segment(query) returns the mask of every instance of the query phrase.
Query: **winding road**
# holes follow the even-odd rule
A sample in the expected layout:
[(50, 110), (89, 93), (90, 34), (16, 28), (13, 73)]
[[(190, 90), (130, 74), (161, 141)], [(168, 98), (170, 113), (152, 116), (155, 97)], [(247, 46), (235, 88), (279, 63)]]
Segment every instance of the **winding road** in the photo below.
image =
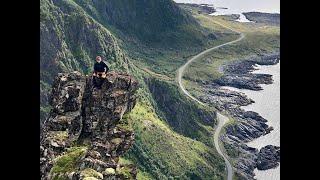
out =
[[(215, 21), (216, 24), (218, 24), (223, 27), (239, 34), (240, 34), (240, 37), (235, 40), (227, 42), (223, 44), (213, 47), (202, 52), (196, 55), (190, 59), (183, 65), (178, 69), (177, 77), (177, 81), (179, 84), (180, 89), (184, 92), (183, 93), (195, 101), (202, 105), (206, 104), (202, 102), (201, 101), (194, 97), (187, 91), (183, 85), (182, 80), (183, 75), (186, 68), (194, 61), (200, 59), (212, 51), (221, 47), (229, 45), (237, 42), (242, 40), (245, 36), (244, 34), (229, 27), (225, 25)], [(223, 126), (227, 123), (229, 119), (225, 116), (218, 112), (217, 113), (218, 124), (215, 130), (214, 137), (214, 144), (217, 151), (223, 158), (225, 162), (227, 169), (227, 180), (232, 180), (233, 174), (233, 169), (230, 162), (229, 161), (226, 156), (221, 149), (219, 143), (219, 136)]]

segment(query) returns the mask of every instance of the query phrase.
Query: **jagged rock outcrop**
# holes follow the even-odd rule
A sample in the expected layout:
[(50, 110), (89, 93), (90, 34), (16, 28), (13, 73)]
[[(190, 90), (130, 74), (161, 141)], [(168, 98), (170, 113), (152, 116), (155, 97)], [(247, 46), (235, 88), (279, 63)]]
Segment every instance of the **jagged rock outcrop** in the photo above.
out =
[(258, 154), (257, 167), (258, 170), (264, 170), (277, 167), (279, 165), (280, 157), (280, 147), (270, 145), (264, 146), (266, 147), (261, 148)]
[(278, 167), (279, 166), (280, 158), (280, 147), (271, 145), (266, 145), (268, 146), (263, 147), (259, 150), (255, 148), (250, 147), (247, 145), (232, 138), (232, 136), (228, 135), (223, 135), (222, 137), (222, 141), (226, 144), (233, 147), (237, 154), (236, 156), (235, 171), (236, 173), (245, 179), (254, 180), (255, 178), (254, 169), (256, 168), (259, 170), (266, 170)]
[(261, 84), (267, 84), (272, 83), (272, 76), (267, 74), (257, 74), (251, 73), (254, 69), (254, 64), (265, 65), (272, 65), (278, 63), (280, 59), (280, 53), (272, 53), (274, 54), (265, 55), (234, 62), (223, 66), (224, 75), (220, 78), (211, 82), (204, 82), (202, 85), (205, 95), (200, 96), (200, 100), (215, 105), (219, 110), (228, 111), (229, 114), (236, 119), (238, 123), (227, 127), (227, 137), (237, 143), (244, 143), (269, 133), (274, 129), (266, 124), (267, 120), (262, 117), (256, 112), (242, 110), (241, 106), (245, 106), (254, 103), (253, 99), (249, 99), (244, 93), (233, 91), (223, 87), (224, 86), (229, 86), (254, 90), (261, 90)]
[(108, 74), (101, 90), (92, 87), (92, 77), (85, 76), (78, 72), (62, 73), (55, 78), (53, 85), (50, 103), (53, 108), (48, 119), (45, 123), (41, 134), (40, 159), (40, 174), (42, 179), (51, 179), (59, 177), (66, 179), (84, 179), (88, 178), (103, 179), (135, 179), (137, 171), (134, 165), (129, 165), (123, 166), (118, 163), (119, 157), (123, 154), (131, 147), (134, 142), (134, 133), (126, 124), (122, 122), (122, 116), (134, 108), (136, 101), (136, 97), (135, 93), (138, 88), (138, 82), (130, 76), (126, 74), (112, 72)]
[(112, 69), (120, 70), (126, 72), (128, 69), (128, 58), (119, 46), (117, 38), (105, 27), (92, 18), (86, 11), (79, 6), (76, 1), (68, 0), (40, 0), (40, 108), (40, 123), (42, 124), (45, 119), (47, 119), (49, 112), (49, 101), (48, 101), (54, 77), (61, 72), (70, 72), (74, 70), (85, 73), (89, 73), (94, 63), (94, 59), (97, 54), (108, 60), (108, 66)]
[(262, 90), (260, 84), (270, 84), (273, 82), (272, 77), (272, 75), (266, 74), (261, 74), (249, 73), (256, 69), (253, 68), (255, 64), (264, 65), (271, 65), (276, 64), (278, 63), (280, 59), (280, 55), (276, 53), (275, 54), (265, 55), (264, 55), (260, 57), (255, 57), (251, 59), (242, 60), (240, 61), (234, 62), (223, 67), (224, 75), (220, 78), (215, 80), (214, 83), (216, 83), (221, 86), (231, 86), (237, 88), (243, 89), (258, 90)]

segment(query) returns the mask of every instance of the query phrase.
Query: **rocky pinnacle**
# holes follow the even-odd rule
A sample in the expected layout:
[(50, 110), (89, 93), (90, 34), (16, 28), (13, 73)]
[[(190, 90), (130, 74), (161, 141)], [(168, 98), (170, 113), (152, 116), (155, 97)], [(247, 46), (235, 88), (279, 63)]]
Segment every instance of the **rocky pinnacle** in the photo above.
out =
[(52, 110), (47, 120), (44, 125), (41, 138), (40, 153), (40, 171), (41, 179), (54, 179), (58, 177), (68, 179), (83, 179), (87, 178), (104, 179), (136, 179), (137, 172), (135, 165), (119, 165), (119, 156), (123, 155), (134, 143), (134, 134), (132, 130), (124, 125), (120, 122), (124, 114), (131, 111), (136, 103), (136, 97), (135, 93), (138, 88), (138, 82), (129, 75), (125, 74), (112, 72), (108, 73), (101, 90), (92, 87), (92, 78), (73, 71), (72, 73), (59, 73), (53, 84), (50, 102)]

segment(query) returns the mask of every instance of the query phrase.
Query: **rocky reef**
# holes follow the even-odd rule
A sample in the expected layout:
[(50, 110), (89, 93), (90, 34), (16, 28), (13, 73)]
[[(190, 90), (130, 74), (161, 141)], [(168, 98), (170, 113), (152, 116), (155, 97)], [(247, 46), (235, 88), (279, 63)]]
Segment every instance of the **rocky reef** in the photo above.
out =
[(225, 142), (224, 141), (225, 145), (229, 143), (230, 146), (236, 147), (238, 155), (238, 157), (236, 157), (235, 169), (238, 176), (239, 177), (243, 177), (244, 179), (248, 179), (253, 180), (255, 175), (254, 172), (255, 167), (259, 170), (265, 170), (278, 167), (279, 166), (280, 156), (280, 147), (275, 146), (271, 145), (268, 145), (264, 147), (259, 150), (255, 148), (250, 147), (245, 144), (241, 143), (229, 142)]
[(234, 62), (227, 65), (223, 66), (224, 75), (220, 78), (211, 82), (204, 83), (202, 86), (205, 94), (199, 98), (205, 102), (215, 105), (219, 110), (226, 111), (239, 122), (236, 125), (227, 127), (227, 133), (229, 138), (236, 142), (248, 142), (252, 140), (268, 133), (273, 129), (266, 124), (267, 120), (262, 117), (256, 112), (248, 111), (243, 110), (240, 106), (245, 106), (255, 102), (242, 93), (230, 90), (222, 86), (229, 86), (237, 88), (243, 88), (253, 90), (261, 90), (260, 84), (268, 84), (272, 83), (272, 76), (267, 74), (255, 74), (251, 73), (254, 69), (255, 64), (273, 65), (279, 62), (279, 54), (272, 54), (264, 56), (252, 58)]
[(257, 168), (259, 170), (264, 170), (277, 167), (279, 165), (280, 157), (280, 147), (269, 145), (260, 149), (260, 152), (258, 153)]
[(273, 65), (278, 63), (280, 59), (279, 53), (275, 53), (273, 54), (263, 55), (259, 57), (254, 57), (233, 62), (225, 65), (221, 68), (224, 73), (222, 77), (211, 82), (202, 82), (202, 88), (205, 93), (199, 97), (201, 101), (212, 104), (218, 109), (222, 111), (226, 111), (234, 118), (236, 122), (226, 127), (226, 134), (222, 136), (222, 140), (227, 148), (226, 149), (228, 154), (236, 159), (236, 173), (246, 179), (254, 179), (254, 169), (264, 170), (277, 167), (280, 160), (280, 147), (270, 146), (263, 147), (260, 151), (257, 149), (249, 147), (244, 143), (246, 143), (271, 132), (274, 128), (267, 125), (267, 120), (262, 117), (257, 113), (252, 111), (244, 111), (241, 107), (255, 102), (242, 93), (230, 90), (224, 86), (254, 90), (261, 90), (261, 84), (271, 84), (273, 81), (271, 75), (265, 74), (254, 74), (250, 72), (255, 71), (254, 64), (265, 65)]
[(260, 84), (271, 84), (272, 82), (272, 76), (268, 74), (257, 74), (249, 73), (254, 70), (254, 66), (255, 64), (262, 65), (273, 65), (278, 63), (280, 58), (279, 55), (275, 54), (270, 54), (272, 55), (267, 55), (259, 57), (253, 57), (252, 59), (248, 59), (234, 62), (234, 63), (223, 66), (222, 68), (225, 74), (220, 78), (214, 81), (214, 83), (216, 83), (221, 86), (230, 86), (241, 89), (258, 90), (262, 90)]
[(92, 86), (92, 78), (84, 75), (78, 72), (60, 73), (54, 80), (50, 102), (52, 109), (49, 117), (44, 124), (41, 134), (40, 155), (40, 173), (41, 179), (136, 179), (137, 171), (135, 165), (121, 165), (118, 158), (125, 153), (134, 143), (134, 133), (127, 123), (122, 118), (124, 114), (132, 110), (136, 103), (136, 97), (135, 93), (138, 88), (138, 82), (129, 75), (125, 74), (112, 72), (108, 73), (105, 81), (101, 89), (97, 89)]

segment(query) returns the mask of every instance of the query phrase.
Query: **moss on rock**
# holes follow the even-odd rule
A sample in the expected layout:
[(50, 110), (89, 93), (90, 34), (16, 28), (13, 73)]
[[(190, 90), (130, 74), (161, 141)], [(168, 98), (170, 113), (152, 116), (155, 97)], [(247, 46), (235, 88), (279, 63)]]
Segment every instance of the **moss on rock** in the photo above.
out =
[(80, 177), (85, 178), (89, 178), (91, 177), (99, 179), (103, 179), (103, 175), (99, 172), (95, 171), (96, 170), (89, 168), (84, 169), (82, 172), (81, 170)]
[(125, 166), (121, 167), (118, 167), (116, 170), (116, 174), (121, 176), (125, 179), (134, 179), (131, 174), (130, 171), (131, 173), (131, 169), (129, 167)]
[(53, 174), (59, 174), (74, 171), (76, 168), (78, 163), (85, 155), (87, 151), (87, 147), (83, 146), (79, 147), (72, 147), (68, 149), (66, 153), (60, 156), (55, 159), (54, 160), (53, 166), (50, 173)]

